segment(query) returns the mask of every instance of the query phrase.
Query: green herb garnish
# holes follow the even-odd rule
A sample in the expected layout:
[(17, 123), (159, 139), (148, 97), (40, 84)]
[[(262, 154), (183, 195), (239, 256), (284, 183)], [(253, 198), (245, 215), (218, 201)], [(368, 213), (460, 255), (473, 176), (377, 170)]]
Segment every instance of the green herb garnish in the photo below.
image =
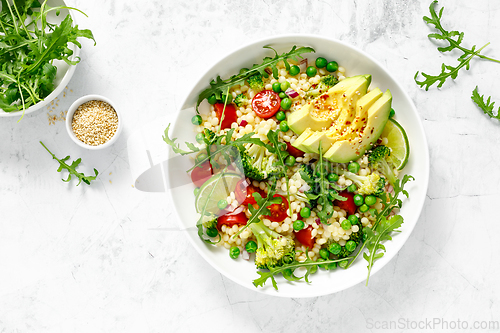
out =
[(69, 48), (68, 43), (72, 43), (82, 48), (77, 38), (82, 37), (95, 40), (90, 30), (80, 30), (77, 25), (73, 26), (73, 22), (70, 14), (58, 25), (47, 22), (47, 13), (55, 11), (58, 16), (61, 9), (79, 10), (75, 8), (63, 6), (49, 7), (46, 0), (41, 6), (37, 0), (11, 1), (1, 0), (2, 9), (0, 14), (0, 108), (6, 112), (24, 111), (29, 107), (41, 101), (54, 90), (54, 83), (58, 69), (53, 64), (53, 60), (62, 60), (71, 65), (78, 63), (80, 59), (72, 60), (73, 51)]
[(249, 77), (258, 73), (265, 76), (268, 75), (265, 71), (267, 68), (271, 68), (275, 79), (279, 78), (277, 64), (281, 61), (283, 61), (287, 70), (291, 67), (287, 60), (292, 59), (298, 61), (302, 54), (316, 51), (310, 47), (300, 47), (294, 46), (288, 53), (284, 53), (280, 55), (270, 46), (263, 47), (274, 51), (275, 55), (273, 58), (269, 57), (265, 57), (261, 65), (254, 65), (248, 70), (236, 75), (231, 76), (230, 79), (222, 80), (220, 76), (210, 82), (210, 87), (200, 93), (196, 106), (197, 112), (199, 106), (203, 100), (208, 98), (214, 94), (218, 100), (221, 100), (223, 94), (233, 86), (239, 84), (244, 84)]
[(461, 45), (465, 33), (454, 30), (455, 31), (446, 31), (441, 24), (441, 20), (444, 8), (444, 6), (437, 14), (435, 10), (435, 4), (439, 1), (433, 1), (429, 8), (431, 17), (424, 16), (423, 19), (427, 24), (433, 25), (437, 29), (437, 33), (432, 33), (427, 36), (438, 41), (447, 43), (447, 46), (438, 47), (439, 52), (448, 52), (455, 50), (462, 53), (458, 58), (459, 65), (453, 66), (442, 64), (441, 69), (441, 73), (437, 75), (430, 75), (425, 73), (421, 73), (425, 80), (419, 81), (417, 79), (419, 72), (416, 73), (414, 79), (419, 86), (427, 90), (434, 84), (438, 83), (437, 87), (440, 88), (448, 78), (455, 79), (458, 75), (459, 70), (465, 67), (468, 71), (470, 67), (470, 61), (476, 56), (483, 59), (500, 63), (500, 60), (495, 59), (485, 56), (479, 53), (490, 43), (488, 43), (477, 50), (475, 45), (470, 49)]
[(491, 96), (490, 95), (485, 103), (484, 99), (484, 95), (479, 95), (478, 91), (478, 87), (476, 86), (472, 93), (471, 99), (475, 102), (482, 111), (491, 118), (495, 119), (500, 120), (500, 107), (498, 108), (497, 113), (496, 115), (493, 114), (493, 110), (495, 102), (490, 102), (491, 98)]
[(91, 181), (97, 179), (98, 171), (94, 168), (95, 176), (86, 176), (82, 173), (79, 173), (76, 169), (81, 162), (81, 157), (71, 163), (71, 165), (67, 165), (66, 161), (70, 159), (69, 155), (62, 159), (58, 159), (40, 140), (41, 145), (52, 155), (53, 159), (57, 160), (60, 165), (57, 171), (60, 172), (63, 170), (67, 170), (69, 173), (67, 179), (61, 179), (65, 182), (69, 182), (72, 175), (77, 177), (79, 180), (77, 187), (82, 181), (89, 186)]

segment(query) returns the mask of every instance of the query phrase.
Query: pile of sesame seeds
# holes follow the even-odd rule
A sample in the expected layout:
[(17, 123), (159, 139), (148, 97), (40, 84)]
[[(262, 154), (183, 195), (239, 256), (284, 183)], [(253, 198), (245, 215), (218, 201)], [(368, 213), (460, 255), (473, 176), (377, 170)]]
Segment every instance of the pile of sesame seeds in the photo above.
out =
[(79, 140), (86, 144), (93, 146), (102, 145), (111, 139), (116, 133), (118, 126), (118, 117), (113, 107), (104, 101), (93, 100), (83, 104), (78, 107), (73, 116), (72, 123), (72, 128), (75, 135)]

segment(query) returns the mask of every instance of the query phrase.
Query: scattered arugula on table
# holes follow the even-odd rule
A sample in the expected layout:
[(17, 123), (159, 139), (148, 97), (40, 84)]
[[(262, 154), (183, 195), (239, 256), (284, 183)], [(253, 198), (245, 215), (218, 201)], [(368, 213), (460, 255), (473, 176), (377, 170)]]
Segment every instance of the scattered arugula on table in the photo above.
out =
[(69, 65), (76, 65), (81, 59), (70, 60), (74, 51), (68, 47), (68, 43), (72, 43), (82, 48), (77, 38), (82, 37), (95, 40), (90, 30), (80, 30), (77, 25), (73, 25), (73, 21), (69, 13), (59, 25), (53, 24), (47, 21), (47, 13), (55, 11), (58, 16), (61, 9), (77, 10), (85, 15), (86, 14), (75, 8), (63, 6), (49, 7), (46, 0), (42, 4), (37, 0), (16, 0), (12, 1), (1, 0), (0, 25), (0, 108), (6, 112), (24, 111), (29, 107), (41, 101), (53, 91), (57, 70), (53, 63), (54, 60), (63, 60)]
[(196, 106), (197, 112), (199, 106), (203, 100), (213, 95), (215, 95), (218, 100), (222, 100), (222, 95), (233, 86), (239, 84), (244, 84), (249, 77), (258, 73), (267, 77), (266, 69), (271, 68), (274, 78), (278, 79), (279, 75), (278, 74), (277, 64), (282, 60), (287, 70), (290, 70), (290, 65), (287, 60), (292, 59), (298, 61), (302, 54), (307, 53), (316, 52), (312, 47), (299, 47), (295, 46), (288, 52), (279, 55), (278, 52), (268, 45), (263, 47), (274, 51), (275, 55), (273, 58), (269, 57), (264, 57), (262, 64), (256, 65), (258, 64), (253, 65), (250, 69), (241, 71), (241, 73), (232, 76), (228, 79), (223, 80), (220, 76), (210, 82), (210, 87), (202, 91), (199, 96)]
[(59, 162), (59, 167), (57, 171), (60, 172), (63, 170), (67, 170), (69, 173), (67, 179), (61, 179), (65, 182), (69, 182), (72, 178), (72, 175), (77, 177), (79, 180), (77, 187), (82, 181), (88, 185), (90, 185), (91, 181), (95, 180), (98, 175), (98, 171), (94, 168), (95, 176), (86, 176), (82, 173), (79, 173), (76, 169), (81, 162), (81, 157), (71, 163), (69, 166), (66, 162), (70, 159), (69, 155), (62, 159), (57, 158), (40, 140), (40, 144), (51, 154), (53, 158)]
[(500, 60), (495, 59), (485, 56), (479, 53), (490, 43), (485, 44), (481, 48), (477, 49), (475, 44), (470, 49), (463, 46), (462, 42), (464, 38), (464, 33), (456, 30), (448, 31), (442, 26), (441, 21), (444, 8), (443, 6), (438, 14), (434, 8), (438, 1), (433, 1), (429, 8), (431, 17), (424, 16), (423, 19), (428, 25), (433, 25), (438, 32), (429, 34), (428, 37), (447, 44), (446, 46), (438, 47), (438, 50), (443, 53), (452, 51), (453, 50), (460, 52), (462, 54), (457, 59), (459, 63), (456, 67), (444, 64), (441, 67), (441, 73), (437, 75), (432, 75), (421, 72), (421, 74), (426, 79), (418, 82), (417, 78), (420, 72), (416, 72), (414, 79), (418, 85), (426, 90), (433, 85), (438, 83), (437, 87), (440, 88), (448, 78), (455, 79), (458, 75), (459, 70), (465, 67), (468, 71), (470, 67), (470, 61), (476, 56), (483, 59), (495, 62), (500, 63)]
[(493, 110), (495, 102), (490, 102), (491, 98), (491, 96), (490, 95), (485, 103), (484, 99), (484, 95), (479, 95), (478, 91), (478, 87), (476, 86), (472, 93), (471, 99), (475, 102), (482, 111), (491, 118), (495, 119), (500, 120), (500, 107), (498, 108), (497, 113), (496, 115), (493, 114)]

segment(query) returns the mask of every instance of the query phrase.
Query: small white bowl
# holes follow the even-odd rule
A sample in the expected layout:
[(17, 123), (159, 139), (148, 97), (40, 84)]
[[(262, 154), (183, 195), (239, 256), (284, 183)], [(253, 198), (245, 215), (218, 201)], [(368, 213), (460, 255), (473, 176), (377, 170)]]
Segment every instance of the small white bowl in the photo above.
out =
[[(112, 145), (118, 138), (121, 132), (123, 127), (123, 123), (122, 118), (119, 111), (116, 107), (116, 104), (109, 99), (103, 96), (97, 95), (86, 95), (76, 100), (70, 107), (66, 116), (66, 128), (68, 133), (70, 137), (75, 143), (81, 147), (91, 150), (98, 150), (106, 148)], [(115, 133), (112, 138), (103, 144), (95, 146), (90, 145), (85, 143), (76, 137), (72, 127), (72, 123), (74, 114), (80, 105), (93, 100), (105, 102), (112, 106), (116, 113), (118, 118), (118, 127)]]

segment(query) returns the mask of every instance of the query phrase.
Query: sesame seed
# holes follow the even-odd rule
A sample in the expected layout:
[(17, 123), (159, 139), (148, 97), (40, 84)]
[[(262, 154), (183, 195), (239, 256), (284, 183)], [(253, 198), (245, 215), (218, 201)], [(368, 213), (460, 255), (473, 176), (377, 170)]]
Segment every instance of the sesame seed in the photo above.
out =
[(115, 111), (111, 105), (103, 101), (93, 100), (80, 105), (74, 113), (72, 121), (72, 129), (78, 139), (86, 144), (93, 146), (102, 145), (111, 139), (116, 133), (118, 126), (118, 117)]

